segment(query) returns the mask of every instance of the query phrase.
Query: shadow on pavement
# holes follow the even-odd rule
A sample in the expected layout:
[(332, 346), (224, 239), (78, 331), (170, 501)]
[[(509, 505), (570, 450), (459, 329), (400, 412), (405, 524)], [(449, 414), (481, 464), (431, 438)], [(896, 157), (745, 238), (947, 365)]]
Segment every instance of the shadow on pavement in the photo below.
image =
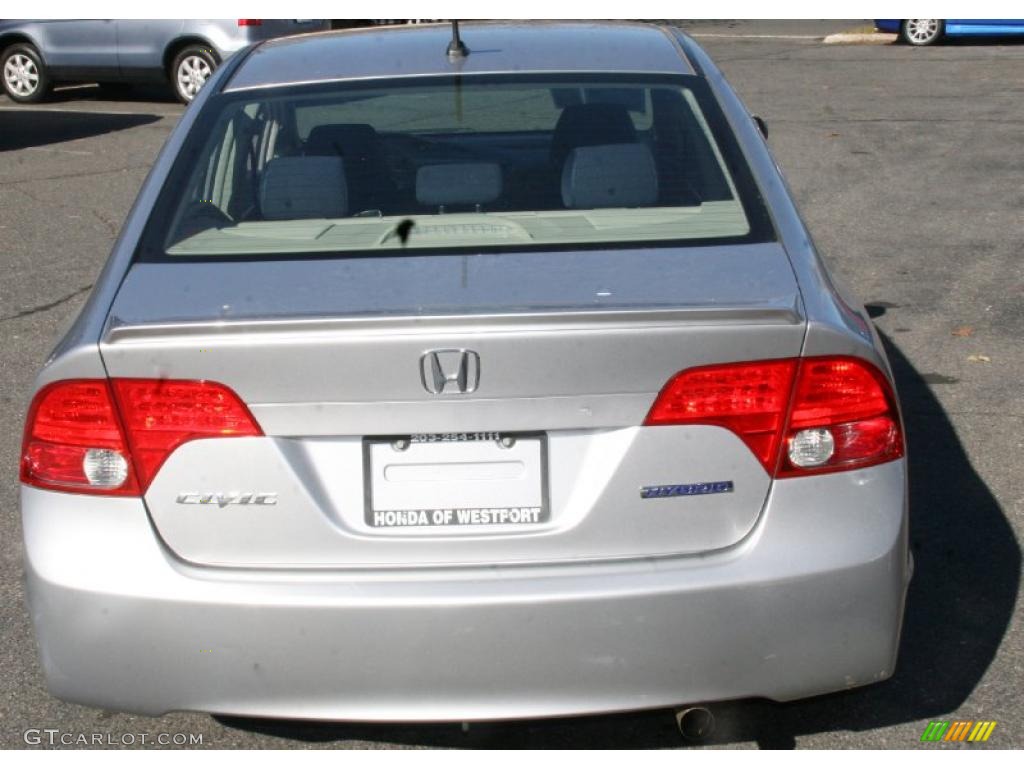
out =
[(116, 114), (77, 112), (27, 108), (14, 110), (0, 110), (0, 151), (9, 151), (60, 143), (123, 130), (159, 121), (162, 117), (158, 115), (142, 114)]
[[(858, 731), (924, 720), (957, 710), (974, 689), (995, 657), (1012, 616), (1020, 577), (1021, 551), (998, 502), (974, 470), (956, 431), (925, 381), (888, 337), (883, 337), (902, 403), (909, 445), (912, 547), (916, 571), (909, 592), (899, 661), (894, 677), (882, 684), (788, 704), (751, 700), (712, 705), (718, 724), (711, 745), (753, 741), (763, 748), (793, 748), (796, 736), (837, 731)], [(217, 717), (225, 726), (308, 742), (351, 740), (437, 747), (530, 748), (656, 748), (682, 745), (670, 711), (654, 711), (624, 715), (472, 725), (466, 733), (457, 725), (395, 725), (337, 724)]]

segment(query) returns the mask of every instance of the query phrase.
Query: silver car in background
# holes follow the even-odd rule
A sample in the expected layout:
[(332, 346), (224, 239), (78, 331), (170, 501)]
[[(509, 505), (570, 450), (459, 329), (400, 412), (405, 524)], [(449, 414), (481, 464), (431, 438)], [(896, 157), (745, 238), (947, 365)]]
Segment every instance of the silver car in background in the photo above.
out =
[(0, 21), (0, 69), (4, 91), (13, 100), (23, 103), (42, 102), (56, 83), (93, 82), (105, 83), (170, 82), (181, 102), (190, 102), (215, 69), (231, 54), (254, 42), (284, 36), (330, 29), (329, 20), (215, 19), (175, 20), (84, 19), (80, 20), (46, 20)]
[(884, 680), (893, 674), (911, 565), (907, 545), (907, 466), (901, 418), (885, 353), (862, 305), (829, 277), (755, 122), (705, 52), (676, 28), (621, 23), (465, 24), (460, 43), (443, 24), (334, 33), (257, 44), (225, 61), (177, 125), (148, 177), (84, 309), (38, 375), (24, 434), (21, 495), (29, 602), (49, 688), (60, 699), (150, 715), (174, 710), (334, 720), (479, 720), (618, 711), (750, 697), (790, 700)]

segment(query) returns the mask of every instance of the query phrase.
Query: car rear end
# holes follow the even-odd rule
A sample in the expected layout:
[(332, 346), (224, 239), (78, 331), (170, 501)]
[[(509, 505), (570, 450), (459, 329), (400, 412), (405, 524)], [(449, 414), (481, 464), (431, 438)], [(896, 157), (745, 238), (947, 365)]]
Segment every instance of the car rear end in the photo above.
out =
[(468, 720), (613, 711), (751, 696), (786, 700), (880, 680), (892, 674), (908, 575), (903, 431), (887, 367), (866, 329), (858, 337), (811, 315), (798, 276), (744, 146), (733, 136), (731, 107), (701, 76), (591, 73), (416, 78), (209, 93), (171, 144), (174, 156), (159, 187), (143, 191), (130, 267), (96, 295), (109, 298), (99, 319), (82, 320), (43, 372), (27, 420), (21, 472), (29, 593), (49, 686), (62, 699), (152, 714), (179, 709), (250, 715), (359, 720)]

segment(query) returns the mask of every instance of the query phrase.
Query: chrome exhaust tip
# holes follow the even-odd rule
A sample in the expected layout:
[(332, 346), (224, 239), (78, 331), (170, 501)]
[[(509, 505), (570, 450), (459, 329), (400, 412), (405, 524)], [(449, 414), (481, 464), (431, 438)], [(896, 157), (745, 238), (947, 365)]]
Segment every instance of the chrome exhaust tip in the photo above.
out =
[(696, 706), (677, 710), (675, 716), (678, 729), (682, 737), (688, 741), (697, 742), (708, 738), (714, 732), (715, 724), (714, 716), (708, 708), (700, 706)]

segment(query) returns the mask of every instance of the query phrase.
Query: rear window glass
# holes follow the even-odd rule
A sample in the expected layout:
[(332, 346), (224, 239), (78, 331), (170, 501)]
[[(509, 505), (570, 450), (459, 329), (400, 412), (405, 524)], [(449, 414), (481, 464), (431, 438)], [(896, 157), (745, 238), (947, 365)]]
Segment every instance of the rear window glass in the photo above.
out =
[(760, 240), (771, 236), (763, 205), (714, 102), (697, 78), (610, 79), (532, 76), (441, 78), (281, 89), (218, 95), (207, 104), (172, 172), (144, 241), (144, 257), (173, 258), (276, 256), (321, 253), (369, 254), (386, 251), (514, 249)]

